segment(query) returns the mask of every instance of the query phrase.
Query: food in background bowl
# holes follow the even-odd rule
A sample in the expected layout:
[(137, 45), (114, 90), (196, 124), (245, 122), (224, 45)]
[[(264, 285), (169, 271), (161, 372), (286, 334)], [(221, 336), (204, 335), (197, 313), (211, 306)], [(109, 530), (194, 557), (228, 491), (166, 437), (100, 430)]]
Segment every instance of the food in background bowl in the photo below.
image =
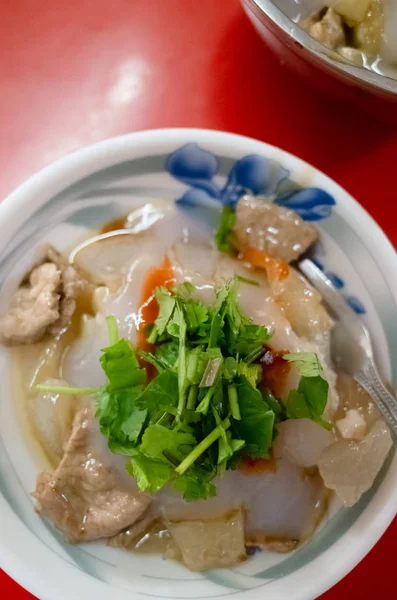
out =
[(397, 75), (397, 3), (393, 0), (319, 0), (311, 1), (301, 0), (302, 11), (304, 16), (300, 16), (298, 23), (317, 40), (329, 49), (335, 50), (348, 60), (359, 66), (373, 69), (377, 72), (383, 72), (387, 75)]
[[(309, 18), (307, 25), (316, 25), (328, 8), (326, 0), (241, 0), (246, 13), (260, 35), (269, 46), (282, 60), (283, 64), (292, 68), (309, 82), (332, 97), (350, 101), (356, 108), (362, 108), (387, 121), (395, 122), (395, 111), (392, 103), (396, 101), (397, 83), (397, 70), (393, 28), (395, 22), (394, 5), (390, 3), (390, 11), (382, 40), (387, 40), (388, 51), (382, 41), (382, 57), (376, 52), (364, 52), (356, 47), (356, 43), (351, 40), (349, 35), (345, 36), (345, 30), (343, 26), (343, 36), (336, 40), (336, 46), (346, 49), (341, 52), (328, 47), (306, 32), (300, 23), (305, 19)], [(357, 94), (358, 89), (370, 93)], [(348, 33), (353, 30), (349, 21)], [(330, 77), (334, 78), (338, 83), (333, 82)], [(339, 17), (335, 10), (337, 21)], [(389, 35), (389, 22), (391, 27)]]
[(145, 552), (159, 552), (166, 558), (176, 559), (193, 571), (236, 566), (247, 558), (253, 547), (286, 554), (310, 537), (325, 514), (330, 493), (334, 491), (347, 506), (353, 506), (371, 486), (392, 445), (389, 431), (367, 394), (349, 376), (335, 372), (329, 354), (331, 322), (319, 295), (291, 264), (318, 240), (318, 230), (289, 208), (275, 204), (274, 198), (247, 194), (224, 206), (214, 240), (209, 229), (199, 231), (181, 208), (165, 202), (148, 203), (121, 219), (105, 224), (99, 233), (73, 247), (69, 259), (50, 247), (22, 281), (0, 323), (2, 340), (13, 347), (13, 361), (19, 365), (18, 388), (27, 390), (24, 402), (37, 439), (54, 467), (38, 475), (35, 493), (37, 512), (51, 520), (71, 544), (106, 538), (110, 546)]

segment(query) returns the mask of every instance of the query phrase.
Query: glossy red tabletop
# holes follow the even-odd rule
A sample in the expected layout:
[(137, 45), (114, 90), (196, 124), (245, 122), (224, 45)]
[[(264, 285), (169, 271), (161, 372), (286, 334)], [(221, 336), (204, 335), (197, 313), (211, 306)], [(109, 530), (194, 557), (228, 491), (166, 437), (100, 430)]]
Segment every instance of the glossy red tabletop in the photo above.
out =
[[(308, 161), (328, 174), (348, 190), (374, 217), (397, 247), (396, 196), (394, 178), (397, 165), (397, 130), (362, 114), (357, 110), (321, 96), (284, 68), (259, 39), (242, 11), (238, 0), (20, 0), (1, 0), (0, 28), (0, 198), (4, 197), (35, 172), (57, 159), (83, 146), (112, 136), (148, 128), (183, 126), (211, 128), (248, 135), (281, 147)], [(397, 527), (396, 519), (378, 544), (353, 572), (323, 596), (322, 600), (394, 598)], [(33, 597), (0, 571), (0, 599), (26, 600)]]

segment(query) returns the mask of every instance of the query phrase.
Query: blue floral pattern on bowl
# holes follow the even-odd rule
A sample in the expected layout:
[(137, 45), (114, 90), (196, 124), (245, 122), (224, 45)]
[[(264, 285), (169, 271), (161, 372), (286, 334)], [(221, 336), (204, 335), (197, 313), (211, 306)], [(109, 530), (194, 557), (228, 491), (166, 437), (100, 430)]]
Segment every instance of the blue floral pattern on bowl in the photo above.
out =
[[(290, 179), (290, 172), (275, 161), (257, 154), (246, 155), (234, 163), (222, 187), (215, 179), (219, 170), (219, 160), (216, 155), (194, 143), (188, 143), (167, 156), (165, 167), (169, 174), (189, 188), (176, 202), (179, 206), (186, 207), (218, 208), (227, 205), (235, 207), (240, 198), (248, 192), (254, 195), (261, 195), (271, 199), (278, 205), (296, 211), (305, 221), (318, 221), (329, 217), (335, 204), (334, 198), (328, 193), (316, 187), (301, 187)], [(357, 314), (365, 314), (365, 308), (359, 299), (354, 296), (344, 294), (346, 301)], [(344, 282), (336, 273), (326, 272), (328, 276), (337, 289), (343, 290)], [(320, 262), (315, 261), (320, 270), (325, 270)]]
[(290, 172), (275, 161), (256, 154), (247, 155), (236, 161), (231, 169), (223, 186), (214, 181), (220, 167), (218, 159), (214, 154), (194, 143), (190, 143), (179, 148), (169, 155), (166, 161), (166, 169), (171, 176), (190, 187), (176, 202), (185, 206), (210, 206), (228, 205), (235, 206), (239, 199), (247, 192), (272, 198), (274, 202), (283, 207), (292, 209), (304, 219), (310, 221), (316, 221), (329, 217), (335, 202), (333, 197), (323, 190), (313, 187), (302, 188), (290, 180)]
[(349, 305), (358, 315), (362, 315), (366, 313), (366, 310), (362, 302), (355, 296), (344, 293), (345, 283), (337, 274), (332, 271), (327, 271), (322, 263), (317, 259), (312, 259), (318, 268), (323, 271), (328, 278), (334, 286), (336, 288), (341, 291), (344, 298)]

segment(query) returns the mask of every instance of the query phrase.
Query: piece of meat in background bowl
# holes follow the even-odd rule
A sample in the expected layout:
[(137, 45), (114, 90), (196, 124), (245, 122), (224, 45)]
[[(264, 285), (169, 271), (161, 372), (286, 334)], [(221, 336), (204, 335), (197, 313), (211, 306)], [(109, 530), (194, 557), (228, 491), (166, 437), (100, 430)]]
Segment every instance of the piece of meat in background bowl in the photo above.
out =
[(321, 0), (303, 0), (296, 2), (289, 0), (241, 0), (245, 11), (258, 33), (280, 59), (282, 64), (290, 68), (302, 77), (314, 88), (327, 95), (361, 109), (370, 116), (397, 125), (397, 80), (386, 75), (380, 74), (375, 62), (372, 70), (357, 66), (334, 49), (328, 48), (323, 44), (329, 40), (328, 36), (320, 36), (322, 43), (310, 35), (296, 22), (300, 16), (310, 15), (310, 10), (302, 10), (302, 6), (317, 8)]

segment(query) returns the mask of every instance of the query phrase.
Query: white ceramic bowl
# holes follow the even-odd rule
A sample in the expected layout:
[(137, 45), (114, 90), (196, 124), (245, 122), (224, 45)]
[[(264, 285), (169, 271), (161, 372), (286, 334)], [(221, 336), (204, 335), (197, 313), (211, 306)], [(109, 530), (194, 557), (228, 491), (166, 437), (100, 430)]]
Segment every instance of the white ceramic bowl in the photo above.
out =
[[(318, 261), (340, 286), (347, 299), (364, 318), (373, 334), (382, 372), (397, 384), (397, 372), (392, 373), (390, 365), (397, 365), (397, 258), (394, 250), (380, 229), (358, 203), (334, 182), (309, 165), (281, 150), (254, 140), (225, 133), (191, 129), (146, 131), (109, 140), (80, 151), (43, 170), (14, 192), (0, 207), (0, 310), (4, 309), (11, 292), (34, 259), (36, 250), (45, 242), (51, 242), (61, 249), (99, 225), (125, 212), (144, 197), (182, 198), (185, 204), (219, 204), (232, 194), (239, 195), (247, 185), (256, 192), (275, 193), (281, 202), (294, 207), (306, 218), (316, 221), (321, 233), (321, 242), (316, 251)], [(213, 571), (201, 574), (191, 573), (178, 564), (154, 556), (137, 555), (98, 544), (71, 546), (63, 541), (61, 534), (34, 512), (30, 492), (34, 489), (36, 474), (43, 465), (24, 432), (9, 378), (9, 358), (6, 350), (0, 348), (0, 367), (2, 375), (0, 406), (0, 564), (10, 575), (42, 600), (106, 600), (117, 595), (117, 600), (132, 600), (144, 597), (161, 598), (214, 598), (232, 595), (241, 599), (306, 600), (315, 598), (339, 580), (359, 562), (381, 536), (395, 515), (397, 503), (397, 459), (391, 455), (372, 488), (354, 508), (341, 510), (326, 518), (312, 540), (290, 555), (258, 553), (237, 569)]]

